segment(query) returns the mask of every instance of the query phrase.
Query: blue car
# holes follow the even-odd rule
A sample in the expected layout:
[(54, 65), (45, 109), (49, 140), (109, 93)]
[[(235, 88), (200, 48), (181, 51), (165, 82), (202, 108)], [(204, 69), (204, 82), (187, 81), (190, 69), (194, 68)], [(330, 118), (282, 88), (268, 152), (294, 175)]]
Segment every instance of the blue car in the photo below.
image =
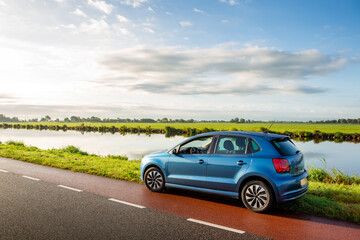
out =
[(264, 212), (270, 209), (274, 202), (282, 202), (295, 199), (305, 195), (308, 189), (308, 174), (304, 167), (304, 156), (288, 136), (266, 133), (238, 131), (230, 131), (228, 132), (212, 132), (197, 135), (186, 140), (171, 149), (145, 156), (141, 162), (141, 178), (149, 190), (155, 192), (160, 192), (168, 188), (177, 188), (221, 195), (240, 199), (247, 208), (255, 212)]

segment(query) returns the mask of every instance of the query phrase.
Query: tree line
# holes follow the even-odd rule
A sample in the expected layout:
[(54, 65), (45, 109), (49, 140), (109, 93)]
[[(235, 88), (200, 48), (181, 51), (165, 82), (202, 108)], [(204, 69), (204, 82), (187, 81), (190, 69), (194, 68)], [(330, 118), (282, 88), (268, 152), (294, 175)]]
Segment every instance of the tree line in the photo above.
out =
[(311, 120), (306, 122), (302, 121), (261, 121), (242, 118), (237, 117), (233, 118), (228, 121), (222, 120), (210, 120), (178, 119), (164, 118), (160, 119), (144, 118), (139, 119), (121, 118), (102, 118), (93, 116), (85, 118), (77, 116), (66, 117), (61, 120), (59, 118), (53, 119), (48, 115), (45, 116), (39, 119), (35, 118), (25, 120), (21, 120), (17, 117), (8, 117), (3, 114), (0, 114), (0, 122), (54, 122), (77, 123), (83, 122), (102, 123), (183, 123), (206, 122), (220, 122), (241, 123), (264, 123), (268, 122), (287, 123), (329, 123), (352, 124), (360, 124), (360, 118), (354, 119), (341, 119), (313, 121)]

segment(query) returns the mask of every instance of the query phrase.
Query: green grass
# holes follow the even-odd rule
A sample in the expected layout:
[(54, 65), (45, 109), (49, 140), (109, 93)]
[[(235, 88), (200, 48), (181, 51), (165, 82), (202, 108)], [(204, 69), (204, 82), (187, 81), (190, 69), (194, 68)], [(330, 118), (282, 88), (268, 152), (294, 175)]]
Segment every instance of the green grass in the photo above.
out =
[[(128, 128), (138, 128), (146, 129), (148, 126), (152, 129), (160, 129), (164, 130), (166, 126), (178, 129), (182, 129), (195, 128), (201, 130), (205, 129), (224, 130), (232, 130), (255, 131), (260, 131), (261, 128), (268, 128), (272, 123), (228, 123), (230, 122), (222, 123), (154, 123), (87, 123), (89, 122), (81, 123), (68, 123), (46, 122), (30, 122), (28, 123), (18, 123), (21, 125), (36, 125), (61, 126), (65, 125), (69, 127), (75, 127), (80, 125), (101, 127), (102, 126), (109, 127), (113, 126), (119, 128), (122, 126), (126, 126)], [(360, 133), (360, 124), (326, 124), (304, 123), (274, 123), (271, 127), (271, 131), (278, 132), (299, 132), (303, 131), (308, 132), (313, 132), (317, 130), (324, 133)]]
[(360, 176), (356, 175), (350, 176), (346, 174), (339, 169), (335, 168), (327, 169), (326, 166), (326, 161), (323, 157), (321, 160), (322, 164), (323, 162), (323, 167), (320, 168), (313, 165), (308, 165), (309, 179), (310, 180), (319, 182), (330, 183), (344, 184), (348, 185), (355, 184), (360, 184)]
[(30, 146), (26, 146), (21, 142), (10, 141), (5, 144), (0, 144), (0, 156), (24, 161), (68, 170), (104, 176), (112, 178), (136, 182), (140, 182), (140, 161), (130, 161), (124, 156), (111, 155), (104, 157), (84, 152), (73, 146), (69, 146), (59, 149), (44, 150)]
[(335, 219), (352, 222), (360, 224), (360, 185), (356, 184), (350, 185), (322, 183), (309, 181), (309, 191), (305, 196), (294, 201), (278, 204), (278, 208), (286, 210), (294, 211), (298, 213), (304, 213)]
[[(25, 145), (21, 142), (9, 141), (4, 144), (0, 143), (0, 156), (29, 162), (74, 171), (104, 176), (112, 178), (136, 182), (140, 182), (140, 161), (129, 161), (127, 157), (116, 155), (111, 155), (104, 157), (84, 152), (73, 146), (69, 146), (58, 149), (43, 150), (35, 147)], [(354, 176), (353, 182), (347, 182), (335, 177), (332, 173), (325, 169), (319, 169), (313, 168), (309, 173), (309, 189), (308, 194), (297, 200), (276, 205), (278, 208), (292, 211), (347, 221), (360, 224), (360, 184), (355, 184), (359, 176)], [(345, 179), (350, 177), (338, 170), (337, 174), (342, 175)], [(330, 181), (326, 174), (332, 175), (334, 180)]]

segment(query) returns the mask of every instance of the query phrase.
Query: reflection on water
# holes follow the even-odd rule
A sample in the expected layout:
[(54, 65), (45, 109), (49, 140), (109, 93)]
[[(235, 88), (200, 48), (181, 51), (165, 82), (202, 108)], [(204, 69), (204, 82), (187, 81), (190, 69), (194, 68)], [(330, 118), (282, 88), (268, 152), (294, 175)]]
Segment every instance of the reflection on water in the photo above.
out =
[(161, 134), (150, 135), (140, 134), (128, 134), (123, 136), (118, 133), (117, 134), (90, 132), (82, 134), (81, 132), (73, 131), (61, 132), (49, 131), (6, 129), (0, 129), (0, 141), (4, 142), (9, 140), (22, 141), (27, 145), (32, 145), (44, 149), (58, 148), (69, 145), (73, 145), (86, 152), (101, 155), (106, 155), (110, 154), (115, 155), (125, 155), (130, 159), (137, 159), (152, 152), (168, 149), (174, 146), (185, 138), (181, 136), (177, 136), (169, 138), (165, 138), (165, 135)]
[(322, 162), (319, 160), (323, 157), (326, 161), (326, 168), (337, 168), (351, 175), (354, 174), (360, 175), (360, 143), (347, 142), (337, 143), (324, 141), (319, 143), (307, 142), (294, 142), (302, 151), (304, 155), (307, 164), (314, 164), (315, 166), (324, 167)]
[[(146, 135), (128, 134), (124, 136), (118, 133), (113, 134), (109, 133), (87, 132), (83, 134), (81, 132), (73, 131), (61, 132), (63, 131), (46, 131), (15, 129), (0, 129), (0, 141), (4, 142), (9, 140), (22, 141), (27, 145), (32, 145), (43, 149), (58, 148), (69, 145), (73, 145), (78, 147), (82, 150), (91, 153), (102, 155), (114, 154), (115, 155), (125, 155), (132, 159), (137, 159), (149, 153), (171, 148), (186, 138), (182, 136), (176, 136), (167, 138), (162, 134), (155, 134), (150, 136)], [(325, 142), (315, 143), (311, 141), (307, 142), (295, 142), (298, 147), (302, 150), (307, 164), (313, 164), (322, 168), (321, 158), (325, 158), (327, 163), (327, 168), (331, 168), (335, 167), (349, 174), (356, 174), (360, 175), (360, 145), (352, 142), (334, 143), (336, 142)]]

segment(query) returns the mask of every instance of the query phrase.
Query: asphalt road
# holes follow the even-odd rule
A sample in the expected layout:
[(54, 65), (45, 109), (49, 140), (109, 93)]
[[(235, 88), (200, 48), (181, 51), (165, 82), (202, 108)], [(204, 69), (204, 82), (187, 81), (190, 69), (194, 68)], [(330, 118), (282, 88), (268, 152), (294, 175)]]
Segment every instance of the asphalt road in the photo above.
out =
[[(226, 198), (171, 189), (165, 193), (151, 193), (144, 185), (97, 176), (57, 169), (4, 158), (0, 158), (0, 239), (113, 239), (121, 239), (125, 237), (129, 239), (240, 239), (264, 239), (260, 236), (278, 239), (360, 239), (360, 225), (305, 215), (299, 215), (275, 210), (265, 214), (254, 213), (239, 205), (238, 201)], [(219, 225), (215, 227), (189, 221), (189, 218)], [(138, 205), (134, 207), (121, 203), (108, 200), (110, 198)], [(57, 185), (62, 185), (81, 190), (81, 192), (63, 188)], [(225, 230), (216, 229), (218, 226), (232, 228)], [(233, 231), (245, 231), (244, 235)], [(27, 176), (39, 179), (30, 179), (22, 176)], [(140, 205), (147, 208), (138, 208)]]
[(241, 234), (212, 227), (189, 221), (185, 218), (155, 210), (147, 208), (140, 208), (113, 201), (105, 197), (85, 192), (78, 191), (54, 184), (12, 173), (0, 172), (0, 239), (88, 239), (267, 239), (247, 233)]

